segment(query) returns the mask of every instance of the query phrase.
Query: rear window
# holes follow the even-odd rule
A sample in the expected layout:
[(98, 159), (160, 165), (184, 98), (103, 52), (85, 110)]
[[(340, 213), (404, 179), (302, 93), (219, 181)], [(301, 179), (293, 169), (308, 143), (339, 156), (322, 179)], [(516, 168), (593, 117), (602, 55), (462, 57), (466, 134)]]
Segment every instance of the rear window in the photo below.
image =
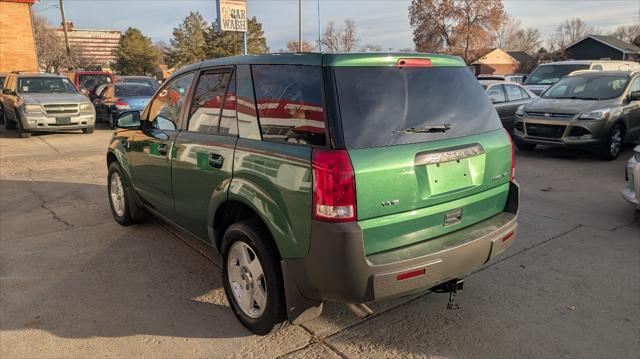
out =
[[(462, 67), (405, 68), (401, 69), (393, 67), (346, 67), (334, 69), (345, 144), (349, 148), (363, 148), (422, 142), (466, 136), (501, 128), (501, 124), (494, 108), (482, 87), (468, 70)], [(444, 132), (418, 133), (402, 130), (436, 128), (447, 128)]]
[(257, 107), (263, 140), (292, 143), (296, 144), (322, 146), (326, 145), (326, 128), (324, 120), (324, 108), (322, 104), (322, 71), (320, 67), (316, 66), (282, 65), (253, 65), (252, 70)]
[(566, 76), (575, 71), (584, 70), (588, 70), (590, 65), (570, 65), (542, 65), (537, 67), (527, 78), (524, 84), (529, 85), (550, 85), (555, 83), (565, 76)]
[(111, 76), (104, 74), (87, 74), (85, 75), (80, 75), (79, 78), (80, 88), (85, 89), (93, 89), (97, 86), (103, 84), (108, 84), (112, 82)]
[(154, 95), (154, 90), (151, 86), (145, 85), (141, 85), (131, 84), (129, 85), (115, 85), (115, 93), (116, 97), (133, 97), (137, 96), (144, 97), (150, 97)]

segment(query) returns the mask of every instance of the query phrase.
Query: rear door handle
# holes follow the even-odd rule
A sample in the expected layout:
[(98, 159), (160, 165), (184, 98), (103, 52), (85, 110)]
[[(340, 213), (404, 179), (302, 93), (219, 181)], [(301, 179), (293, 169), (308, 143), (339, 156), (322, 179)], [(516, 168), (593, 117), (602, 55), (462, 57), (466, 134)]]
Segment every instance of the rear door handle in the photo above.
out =
[(222, 167), (224, 163), (224, 158), (222, 155), (216, 154), (210, 154), (208, 161), (210, 166), (214, 168), (222, 168)]
[(161, 156), (162, 155), (166, 156), (168, 152), (167, 149), (168, 149), (167, 144), (159, 144), (158, 148), (158, 152)]

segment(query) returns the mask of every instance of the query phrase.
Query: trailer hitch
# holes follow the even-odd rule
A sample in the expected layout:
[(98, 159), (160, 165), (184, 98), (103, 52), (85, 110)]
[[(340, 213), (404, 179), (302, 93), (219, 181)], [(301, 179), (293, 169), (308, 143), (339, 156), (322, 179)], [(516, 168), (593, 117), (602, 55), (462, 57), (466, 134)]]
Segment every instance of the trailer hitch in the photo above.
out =
[(449, 299), (447, 305), (447, 310), (455, 310), (460, 309), (459, 305), (455, 302), (455, 297), (457, 293), (462, 291), (464, 286), (464, 281), (461, 279), (454, 279), (447, 282), (441, 284), (433, 288), (432, 287), (432, 291), (438, 293), (449, 293)]

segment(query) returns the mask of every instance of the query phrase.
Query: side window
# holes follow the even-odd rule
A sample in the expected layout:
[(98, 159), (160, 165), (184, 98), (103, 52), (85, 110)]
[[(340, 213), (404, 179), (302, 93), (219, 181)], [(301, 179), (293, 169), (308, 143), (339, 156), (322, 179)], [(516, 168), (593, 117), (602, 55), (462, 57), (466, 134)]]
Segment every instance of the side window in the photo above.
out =
[(504, 92), (502, 88), (502, 85), (497, 85), (490, 88), (487, 93), (492, 102), (493, 103), (497, 103), (506, 102), (506, 100)]
[(524, 88), (520, 87), (520, 89), (522, 96), (523, 99), (527, 99), (531, 98), (531, 97)]
[(603, 67), (600, 65), (593, 65), (592, 68), (592, 70), (601, 71), (603, 70)]
[(251, 70), (249, 65), (238, 65), (237, 68), (237, 99), (236, 97), (239, 136), (243, 138), (259, 140), (262, 138), (258, 122), (257, 115)]
[(189, 73), (176, 78), (161, 89), (150, 105), (149, 108), (149, 115), (148, 119), (154, 128), (168, 130), (177, 130), (181, 112), (183, 107), (187, 93), (194, 77), (194, 73)]
[(640, 77), (636, 77), (632, 84), (630, 85), (629, 89), (629, 93), (640, 91)]
[(321, 88), (322, 76), (321, 68), (316, 66), (274, 65), (252, 66), (252, 71), (261, 131), (264, 140), (291, 143), (322, 146), (326, 145), (326, 130)]
[(224, 99), (227, 86), (229, 82), (230, 72), (210, 71), (200, 74), (191, 105), (188, 131), (212, 134), (218, 133), (218, 128), (222, 106)]
[(508, 101), (518, 101), (523, 99), (522, 94), (519, 87), (514, 85), (504, 85), (504, 87), (506, 91), (508, 99)]
[(232, 76), (227, 89), (222, 108), (222, 111), (219, 128), (219, 134), (228, 135), (238, 135), (237, 115), (236, 108), (236, 85), (235, 72)]

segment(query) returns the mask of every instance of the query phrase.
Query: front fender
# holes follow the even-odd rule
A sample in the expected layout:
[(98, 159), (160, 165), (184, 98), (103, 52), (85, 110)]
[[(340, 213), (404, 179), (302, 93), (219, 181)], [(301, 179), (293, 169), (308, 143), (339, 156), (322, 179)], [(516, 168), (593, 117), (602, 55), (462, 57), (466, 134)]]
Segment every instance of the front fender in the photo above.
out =
[(114, 155), (124, 174), (127, 187), (133, 191), (134, 185), (133, 177), (132, 175), (127, 153), (127, 146), (133, 139), (133, 135), (132, 131), (126, 130), (114, 132), (111, 139), (107, 154), (107, 166), (109, 163), (109, 154)]

